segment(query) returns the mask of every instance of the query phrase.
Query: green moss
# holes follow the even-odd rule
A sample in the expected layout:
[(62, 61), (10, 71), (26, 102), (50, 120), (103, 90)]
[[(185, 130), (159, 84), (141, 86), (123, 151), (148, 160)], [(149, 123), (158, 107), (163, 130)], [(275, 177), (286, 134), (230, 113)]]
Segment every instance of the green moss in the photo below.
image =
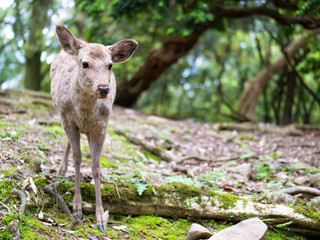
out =
[[(227, 194), (217, 193), (213, 191), (212, 190), (209, 194), (213, 197), (217, 199), (218, 200), (220, 205), (218, 206), (224, 209), (234, 208), (237, 202), (238, 201), (242, 201), (245, 205), (248, 201), (249, 200), (236, 196), (237, 195)], [(213, 205), (217, 203), (213, 202), (212, 202)]]
[(63, 128), (59, 125), (53, 125), (51, 126), (44, 126), (43, 129), (44, 132), (49, 133), (52, 135), (57, 136), (61, 136), (65, 133)]
[(50, 228), (42, 224), (39, 220), (31, 218), (32, 217), (22, 215), (20, 216), (21, 220), (20, 229), (22, 234), (21, 237), (22, 240), (39, 240), (44, 238), (42, 237), (52, 230)]
[(172, 240), (181, 239), (185, 239), (185, 235), (188, 230), (191, 224), (185, 219), (175, 220), (154, 216), (139, 216), (137, 217), (127, 219), (127, 223), (131, 229), (130, 232), (130, 239), (136, 240), (137, 239), (154, 239), (154, 236), (157, 236), (158, 238)]
[(316, 208), (313, 206), (288, 206), (292, 208), (297, 212), (300, 213), (317, 221), (320, 221), (320, 211)]
[(12, 180), (4, 180), (0, 181), (0, 201), (4, 200), (11, 192), (12, 189), (17, 186), (17, 185), (16, 181)]
[(101, 155), (101, 159), (100, 162), (101, 166), (105, 168), (109, 168), (118, 169), (119, 167), (119, 166), (111, 161), (110, 161), (105, 158), (107, 157), (103, 155), (102, 157)]
[(10, 215), (5, 215), (2, 219), (2, 224), (4, 225), (8, 225), (10, 221), (11, 221), (15, 219), (19, 219), (19, 214), (8, 214)]
[(268, 231), (267, 238), (267, 240), (288, 240), (286, 239), (295, 240), (307, 240), (308, 238), (302, 236), (295, 233), (290, 232), (279, 229), (278, 228), (276, 232), (272, 231)]
[(14, 173), (16, 170), (13, 168), (9, 168), (11, 169), (5, 169), (2, 171), (2, 175), (3, 174), (5, 178), (12, 177)]
[[(58, 189), (64, 200), (65, 200), (66, 204), (68, 204), (73, 201), (74, 191), (75, 183), (73, 182), (63, 182), (59, 184)], [(70, 192), (70, 194), (65, 194), (68, 192)]]
[(36, 186), (40, 189), (42, 189), (46, 186), (50, 184), (49, 180), (45, 179), (47, 178), (38, 177), (33, 179)]
[(7, 228), (5, 229), (0, 231), (0, 239), (5, 240), (9, 240), (13, 239), (13, 235), (10, 233), (9, 228)]
[[(43, 238), (43, 237), (46, 233), (47, 232), (51, 231), (51, 229), (42, 224), (40, 221), (29, 216), (16, 214), (11, 214), (3, 217), (2, 222), (3, 225), (8, 225), (11, 221), (15, 219), (19, 219), (20, 223), (19, 222), (19, 227), (21, 231), (21, 239), (26, 240), (44, 239)], [(3, 232), (1, 231), (0, 235), (0, 239), (12, 239), (13, 236), (11, 234), (7, 234), (10, 233), (5, 231)]]
[(151, 159), (157, 162), (159, 162), (162, 160), (156, 156), (148, 151), (147, 151), (144, 149), (140, 149), (140, 152), (144, 154), (147, 159)]

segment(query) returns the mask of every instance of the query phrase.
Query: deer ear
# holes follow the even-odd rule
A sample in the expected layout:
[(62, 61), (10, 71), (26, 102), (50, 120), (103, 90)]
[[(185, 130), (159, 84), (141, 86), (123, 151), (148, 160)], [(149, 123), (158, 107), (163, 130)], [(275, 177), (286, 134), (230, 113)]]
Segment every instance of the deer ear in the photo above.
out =
[(82, 48), (85, 43), (85, 42), (78, 39), (65, 27), (62, 25), (56, 25), (56, 30), (59, 40), (61, 46), (64, 50), (67, 53), (71, 55), (77, 55), (78, 52), (80, 48)]
[(134, 40), (130, 39), (127, 39), (117, 42), (109, 47), (112, 57), (112, 61), (115, 63), (119, 63), (124, 62), (129, 59), (137, 48), (138, 46), (138, 42)]

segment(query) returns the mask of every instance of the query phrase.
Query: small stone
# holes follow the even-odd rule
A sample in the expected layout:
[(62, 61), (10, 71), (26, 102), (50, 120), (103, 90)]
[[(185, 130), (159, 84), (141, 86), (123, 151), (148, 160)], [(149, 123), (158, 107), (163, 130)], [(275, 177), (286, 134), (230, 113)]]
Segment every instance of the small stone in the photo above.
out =
[(199, 224), (193, 223), (190, 228), (186, 239), (191, 240), (206, 239), (211, 237), (212, 235), (212, 234), (208, 229), (204, 227)]
[(21, 235), (21, 233), (19, 227), (19, 220), (17, 219), (13, 219), (15, 220), (10, 221), (8, 225), (9, 231), (14, 237), (13, 239), (20, 239)]
[(29, 166), (30, 170), (33, 172), (37, 173), (41, 172), (41, 165), (42, 163), (40, 159), (32, 159), (31, 161), (30, 159)]
[(279, 192), (275, 193), (273, 193), (269, 195), (270, 199), (273, 203), (279, 204), (290, 205), (294, 205), (296, 203), (296, 199), (295, 197), (290, 195), (290, 194)]
[(239, 165), (239, 166), (227, 169), (228, 174), (229, 173), (231, 173), (232, 176), (238, 180), (242, 180), (242, 181), (250, 179), (252, 176), (253, 172), (251, 164), (247, 163), (245, 164)]
[(266, 240), (268, 231), (268, 228), (266, 224), (257, 218), (252, 218), (243, 221), (233, 226), (223, 230), (212, 236), (209, 240), (235, 240), (233, 239), (240, 240)]
[(300, 186), (310, 186), (311, 181), (309, 176), (299, 176), (301, 177), (297, 177), (294, 181), (294, 183)]
[(315, 187), (320, 188), (320, 173), (315, 173), (317, 174), (312, 174), (310, 177), (311, 182), (314, 186)]

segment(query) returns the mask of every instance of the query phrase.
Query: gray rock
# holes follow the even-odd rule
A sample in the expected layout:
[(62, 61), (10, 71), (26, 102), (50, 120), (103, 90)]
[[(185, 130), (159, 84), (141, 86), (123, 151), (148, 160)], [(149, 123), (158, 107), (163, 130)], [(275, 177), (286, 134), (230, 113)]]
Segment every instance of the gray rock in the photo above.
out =
[(294, 183), (300, 186), (310, 186), (311, 180), (309, 176), (299, 176), (301, 177), (297, 177), (294, 181)]
[(277, 192), (269, 195), (270, 200), (274, 203), (279, 204), (290, 205), (294, 205), (296, 201), (296, 198), (287, 193)]
[(190, 228), (187, 237), (187, 239), (190, 240), (207, 239), (211, 237), (212, 235), (212, 233), (206, 228), (198, 224), (194, 223), (193, 223)]
[(312, 174), (310, 177), (310, 179), (312, 183), (315, 187), (320, 188), (320, 173), (315, 173), (317, 174)]
[(36, 159), (31, 159), (29, 163), (29, 167), (31, 171), (37, 173), (41, 172), (41, 165), (42, 163), (40, 159), (34, 158)]
[(209, 240), (235, 240), (233, 239), (240, 240), (266, 240), (268, 231), (268, 228), (266, 224), (257, 218), (252, 218), (243, 221), (233, 226), (223, 230), (212, 236)]
[(239, 165), (239, 166), (227, 169), (228, 174), (229, 173), (231, 173), (232, 176), (238, 180), (247, 180), (251, 178), (253, 173), (252, 167), (251, 164), (247, 163), (245, 164)]

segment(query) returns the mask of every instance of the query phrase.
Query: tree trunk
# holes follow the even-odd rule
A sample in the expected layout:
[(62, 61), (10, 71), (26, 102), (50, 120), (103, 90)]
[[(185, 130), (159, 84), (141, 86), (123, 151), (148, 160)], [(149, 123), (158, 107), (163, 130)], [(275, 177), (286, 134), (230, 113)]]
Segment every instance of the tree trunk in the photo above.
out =
[[(255, 109), (258, 102), (258, 99), (261, 93), (265, 88), (268, 83), (276, 73), (277, 73), (288, 64), (285, 56), (282, 54), (275, 62), (270, 64), (270, 66), (263, 68), (257, 75), (247, 82), (245, 83), (245, 87), (241, 95), (240, 100), (240, 104), (238, 109), (239, 115), (244, 117), (244, 120), (248, 120), (252, 121), (254, 117)], [(320, 29), (318, 28), (314, 30), (300, 36), (289, 44), (289, 46), (285, 49), (288, 59), (292, 59), (299, 50), (307, 45), (311, 39), (320, 33)]]
[(28, 54), (32, 56), (26, 56), (25, 69), (25, 87), (28, 89), (39, 91), (41, 88), (41, 80), (42, 82), (41, 75), (41, 61), (40, 59), (41, 55), (41, 51), (37, 51), (30, 54)]
[(43, 77), (41, 70), (41, 54), (43, 50), (44, 46), (44, 38), (42, 32), (45, 26), (49, 25), (50, 21), (50, 17), (48, 15), (48, 9), (50, 9), (53, 3), (50, 1), (33, 0), (30, 4), (31, 12), (31, 18), (28, 30), (29, 34), (28, 39), (24, 45), (25, 49), (25, 53), (26, 59), (25, 66), (24, 85), (27, 89), (34, 90), (40, 90)]
[(293, 71), (289, 71), (287, 77), (287, 90), (285, 104), (283, 115), (283, 125), (287, 125), (291, 124), (292, 120), (292, 109), (294, 102), (295, 84), (296, 86), (295, 74)]

